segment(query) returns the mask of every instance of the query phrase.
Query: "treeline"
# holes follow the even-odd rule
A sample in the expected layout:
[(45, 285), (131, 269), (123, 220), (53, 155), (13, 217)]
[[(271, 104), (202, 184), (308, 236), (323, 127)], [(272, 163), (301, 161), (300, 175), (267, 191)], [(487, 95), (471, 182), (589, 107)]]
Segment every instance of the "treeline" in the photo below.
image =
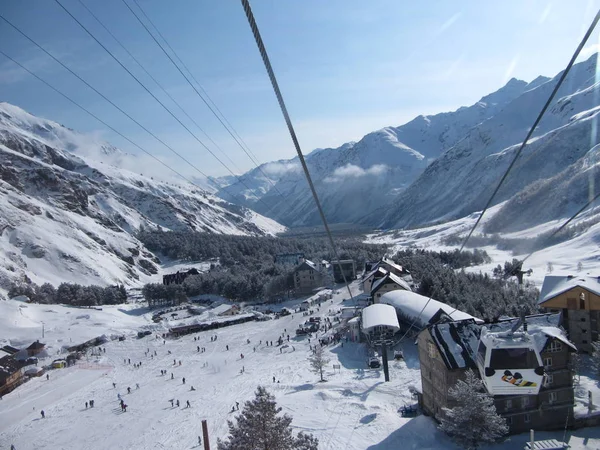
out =
[[(137, 234), (138, 239), (150, 250), (175, 260), (183, 260), (196, 261), (218, 258), (222, 266), (229, 267), (236, 265), (250, 266), (256, 264), (274, 263), (276, 255), (287, 253), (304, 253), (305, 257), (314, 261), (323, 260), (331, 261), (334, 257), (328, 241), (325, 237), (308, 237), (286, 238), (224, 235), (187, 231), (170, 231), (144, 230)], [(386, 253), (387, 245), (368, 244), (362, 243), (358, 237), (339, 237), (334, 239), (341, 259), (353, 259), (361, 266), (365, 261), (378, 259)]]
[[(327, 239), (319, 237), (278, 238), (223, 235), (193, 232), (185, 232), (141, 231), (138, 236), (148, 249), (172, 259), (196, 261), (218, 258), (221, 264), (213, 266), (209, 272), (198, 275), (188, 276), (183, 284), (177, 288), (155, 284), (145, 285), (143, 292), (150, 305), (177, 304), (182, 293), (189, 297), (205, 294), (219, 295), (234, 300), (245, 301), (263, 298), (271, 299), (285, 295), (295, 288), (292, 273), (293, 267), (274, 263), (278, 254), (293, 253), (303, 253), (307, 259), (315, 261), (334, 259)], [(362, 243), (357, 237), (336, 238), (336, 245), (341, 259), (355, 259), (359, 268), (368, 260), (380, 259), (387, 250), (387, 246)]]
[(9, 299), (21, 295), (26, 295), (33, 303), (50, 304), (64, 304), (76, 306), (112, 305), (125, 303), (127, 299), (127, 293), (124, 285), (119, 285), (104, 287), (92, 285), (93, 286), (83, 286), (78, 284), (66, 283), (61, 283), (57, 289), (48, 282), (40, 286), (34, 283), (20, 283), (18, 284), (13, 284), (8, 293)]
[(537, 300), (539, 292), (536, 288), (525, 286), (520, 290), (517, 283), (509, 279), (491, 277), (487, 274), (465, 272), (464, 267), (492, 262), (485, 251), (476, 250), (472, 252), (433, 252), (422, 250), (402, 250), (395, 255), (394, 260), (403, 266), (407, 267), (418, 287), (417, 292), (422, 295), (433, 298), (472, 315), (485, 319), (492, 319), (503, 315), (518, 316), (522, 307), (527, 314), (537, 312)]

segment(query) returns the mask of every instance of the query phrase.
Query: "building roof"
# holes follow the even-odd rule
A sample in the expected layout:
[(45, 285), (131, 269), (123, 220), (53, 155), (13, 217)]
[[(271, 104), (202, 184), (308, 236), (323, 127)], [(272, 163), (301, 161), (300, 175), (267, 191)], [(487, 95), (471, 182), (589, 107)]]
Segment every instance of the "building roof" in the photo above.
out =
[(45, 344), (38, 342), (40, 341), (35, 341), (26, 349), (31, 350), (43, 349), (45, 346)]
[(12, 355), (18, 353), (20, 350), (16, 348), (9, 345), (6, 345), (2, 347), (2, 350)]
[(393, 282), (405, 290), (411, 291), (410, 285), (406, 281), (394, 274), (388, 271), (385, 276), (377, 280), (373, 285), (371, 289), (371, 295), (375, 294), (381, 287), (390, 281)]
[(381, 261), (377, 264), (385, 264), (399, 271), (400, 273), (407, 272), (403, 267), (397, 264), (392, 260), (385, 257), (383, 257)]
[[(488, 333), (504, 333), (503, 340), (507, 340), (506, 333), (510, 331), (519, 319), (514, 317), (493, 323), (479, 324), (472, 320), (436, 323), (428, 327), (428, 329), (441, 357), (447, 368), (451, 370), (475, 367), (476, 354), (483, 326)], [(575, 346), (567, 338), (564, 331), (558, 327), (560, 320), (560, 314), (540, 314), (525, 317), (528, 326), (527, 333), (536, 344), (536, 348), (540, 353), (551, 339), (557, 339), (575, 351)], [(525, 332), (521, 330), (514, 333), (516, 339)]]
[(395, 290), (382, 295), (380, 302), (386, 304), (393, 306), (397, 311), (415, 322), (415, 326), (420, 329), (430, 324), (433, 318), (438, 316), (440, 309), (451, 318), (450, 319), (455, 321), (472, 319), (480, 323), (484, 321), (480, 319), (458, 310), (448, 305), (433, 299), (421, 295), (411, 291), (401, 290)]
[(367, 332), (371, 329), (378, 326), (383, 326), (391, 328), (397, 332), (400, 328), (395, 309), (392, 306), (384, 304), (375, 304), (362, 309), (362, 327), (363, 331)]
[(294, 272), (300, 271), (301, 270), (305, 270), (308, 268), (313, 270), (318, 271), (317, 267), (315, 263), (307, 259), (304, 260), (304, 261), (297, 266), (294, 270)]
[(600, 277), (585, 276), (579, 275), (575, 276), (571, 275), (547, 275), (544, 280), (538, 301), (539, 305), (575, 287), (581, 287), (597, 295), (600, 295)]
[(21, 366), (12, 356), (6, 356), (0, 359), (0, 379), (6, 378), (20, 370)]
[(363, 277), (363, 281), (365, 281), (370, 278), (374, 276), (378, 275), (381, 277), (386, 276), (384, 275), (388, 273), (388, 271), (383, 268), (376, 266), (367, 274)]

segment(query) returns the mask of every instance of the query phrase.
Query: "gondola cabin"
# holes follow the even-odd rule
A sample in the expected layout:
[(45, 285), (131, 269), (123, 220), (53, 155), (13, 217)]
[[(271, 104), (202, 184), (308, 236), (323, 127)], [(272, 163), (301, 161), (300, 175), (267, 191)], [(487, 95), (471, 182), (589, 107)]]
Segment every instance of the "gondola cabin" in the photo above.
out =
[(477, 355), (477, 365), (482, 379), (489, 393), (493, 395), (537, 395), (543, 383), (544, 370), (540, 354), (533, 336), (523, 331), (515, 331), (489, 332), (486, 327), (482, 327)]

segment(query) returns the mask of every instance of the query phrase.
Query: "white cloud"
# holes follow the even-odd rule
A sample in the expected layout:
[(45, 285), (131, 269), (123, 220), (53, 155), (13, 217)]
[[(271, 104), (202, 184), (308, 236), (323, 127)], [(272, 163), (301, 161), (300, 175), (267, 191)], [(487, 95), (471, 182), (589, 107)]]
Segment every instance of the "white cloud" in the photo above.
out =
[(296, 172), (300, 171), (301, 167), (299, 163), (287, 163), (273, 162), (269, 163), (262, 168), (263, 172), (268, 175), (281, 176), (289, 172)]
[(350, 178), (361, 178), (367, 176), (375, 176), (379, 175), (383, 173), (387, 170), (387, 166), (382, 164), (374, 165), (367, 169), (366, 170), (362, 168), (352, 164), (348, 164), (344, 166), (336, 169), (331, 176), (327, 177), (324, 181), (328, 183), (334, 183), (343, 181)]
[(579, 58), (580, 60), (584, 60), (588, 58), (592, 55), (596, 53), (600, 52), (600, 44), (592, 44), (585, 47), (581, 50)]

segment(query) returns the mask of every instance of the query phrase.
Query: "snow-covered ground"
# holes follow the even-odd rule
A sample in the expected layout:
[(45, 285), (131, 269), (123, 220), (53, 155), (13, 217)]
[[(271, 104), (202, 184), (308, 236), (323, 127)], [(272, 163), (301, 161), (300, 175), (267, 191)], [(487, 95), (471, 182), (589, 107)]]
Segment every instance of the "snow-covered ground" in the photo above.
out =
[[(524, 264), (524, 270), (533, 269), (532, 275), (524, 279), (540, 288), (547, 273), (548, 263), (552, 264), (554, 273), (576, 274), (581, 261), (583, 273), (600, 274), (600, 224), (596, 224), (571, 240), (545, 248), (532, 254)], [(365, 242), (390, 245), (389, 253), (393, 255), (401, 249), (414, 248), (436, 251), (451, 251), (461, 247), (445, 245), (443, 241), (448, 237), (458, 235), (464, 238), (475, 223), (480, 213), (478, 212), (457, 220), (428, 227), (406, 230), (394, 230), (383, 233), (368, 235)], [(503, 266), (505, 261), (510, 261), (514, 258), (522, 259), (528, 254), (516, 254), (510, 251), (500, 249), (492, 245), (477, 248), (486, 251), (492, 260), (491, 263), (470, 267), (468, 271), (492, 274), (492, 269), (499, 264)], [(546, 223), (517, 233), (500, 233), (499, 236), (505, 238), (524, 238), (535, 239), (541, 234), (556, 229), (566, 221), (566, 218)], [(492, 218), (502, 207), (503, 203), (490, 208), (476, 229), (474, 236), (480, 236), (486, 222)], [(600, 211), (593, 210), (585, 213), (572, 222), (570, 226), (595, 218)], [(473, 250), (473, 247), (467, 246), (465, 250)]]
[[(48, 345), (46, 363), (54, 359), (58, 350), (66, 343), (77, 343), (99, 335), (126, 334), (126, 341), (108, 341), (101, 356), (89, 356), (73, 367), (49, 371), (49, 377), (34, 378), (3, 398), (0, 403), (0, 449), (14, 444), (17, 449), (146, 449), (155, 448), (174, 449), (197, 448), (197, 436), (201, 434), (201, 419), (207, 419), (212, 446), (216, 446), (216, 438), (227, 436), (227, 420), (233, 419), (232, 406), (252, 398), (258, 384), (265, 385), (275, 396), (283, 411), (291, 415), (295, 429), (311, 432), (319, 439), (321, 450), (353, 449), (357, 450), (428, 449), (456, 448), (437, 428), (432, 420), (423, 416), (412, 419), (400, 417), (399, 408), (414, 402), (408, 387), (421, 385), (416, 345), (408, 340), (401, 344), (405, 360), (391, 362), (389, 383), (384, 382), (382, 369), (366, 369), (366, 347), (350, 341), (327, 347), (327, 356), (331, 358), (324, 383), (320, 383), (308, 365), (309, 346), (308, 337), (295, 337), (294, 329), (307, 318), (300, 313), (264, 322), (252, 322), (164, 341), (155, 334), (141, 339), (134, 337), (138, 329), (152, 329), (159, 334), (164, 328), (151, 322), (150, 313), (133, 305), (86, 310), (53, 305), (27, 305), (11, 300), (0, 303), (0, 341), (20, 345), (41, 338), (41, 321), (45, 324), (43, 341)], [(600, 430), (586, 429), (566, 434), (574, 449), (600, 448)], [(346, 291), (341, 290), (316, 313), (324, 316), (341, 308)], [(502, 450), (522, 447), (528, 436), (522, 435), (490, 448)], [(120, 411), (117, 394), (122, 394), (128, 407), (126, 414)], [(540, 433), (540, 437), (563, 438), (562, 433)], [(280, 350), (275, 341), (283, 334), (286, 346)], [(85, 401), (95, 400), (95, 407), (86, 409)], [(180, 400), (180, 407), (171, 407), (170, 399)], [(358, 284), (353, 283), (353, 292), (359, 293)], [(198, 346), (207, 348), (205, 353), (196, 351)], [(340, 364), (340, 370), (333, 372), (333, 364)], [(166, 376), (159, 375), (162, 368), (168, 372)], [(43, 420), (40, 415), (42, 408), (47, 416)], [(266, 346), (267, 339), (276, 345)], [(189, 399), (192, 408), (184, 407)], [(142, 362), (141, 368), (132, 365)]]

